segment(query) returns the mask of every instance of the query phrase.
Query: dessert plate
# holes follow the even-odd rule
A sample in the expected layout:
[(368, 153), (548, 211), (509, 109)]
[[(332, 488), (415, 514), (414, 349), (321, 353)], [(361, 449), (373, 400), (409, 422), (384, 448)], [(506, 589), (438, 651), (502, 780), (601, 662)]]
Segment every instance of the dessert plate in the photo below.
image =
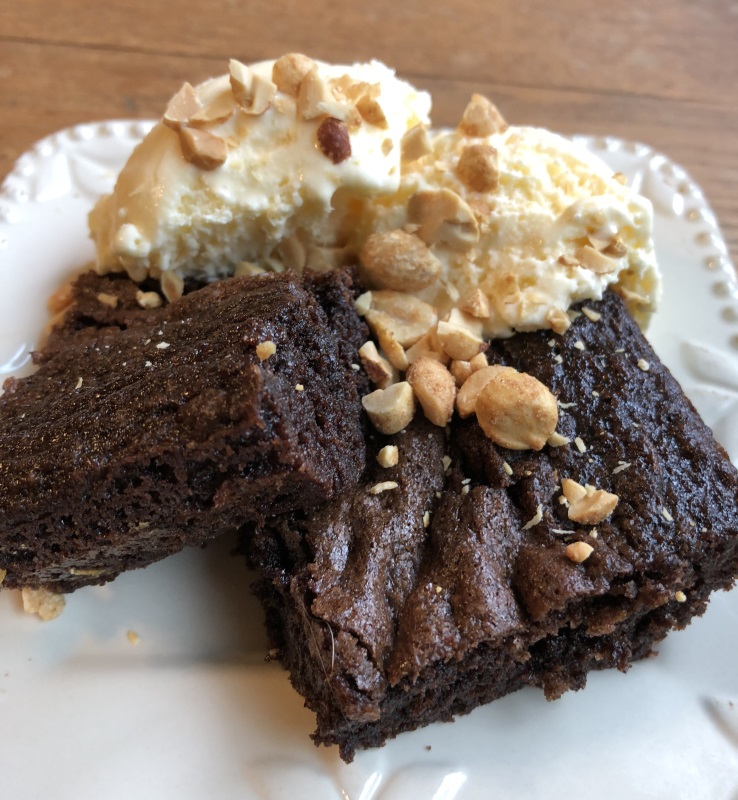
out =
[[(738, 800), (738, 591), (716, 594), (705, 616), (661, 644), (659, 657), (635, 665), (627, 677), (613, 671), (591, 675), (587, 689), (548, 704), (539, 690), (523, 690), (450, 723), (403, 735), (380, 749), (359, 753), (353, 765), (342, 764), (335, 749), (315, 749), (308, 737), (315, 723), (279, 666), (268, 662), (260, 608), (249, 592), (250, 577), (226, 538), (200, 550), (190, 550), (104, 586), (83, 589), (68, 598), (67, 609), (59, 619), (46, 625), (21, 612), (18, 592), (0, 591), (0, 782), (7, 797), (144, 800), (316, 798), (323, 800), (395, 800), (410, 796), (435, 800), (544, 797), (550, 800), (681, 797)], [(735, 461), (738, 457), (738, 296), (733, 269), (713, 215), (701, 191), (679, 167), (646, 146), (611, 139), (577, 138), (624, 175), (654, 203), (656, 248), (664, 274), (665, 297), (648, 333), (655, 347)], [(0, 371), (4, 377), (30, 372), (29, 355), (47, 320), (46, 299), (94, 254), (86, 232), (86, 214), (98, 195), (111, 189), (117, 170), (152, 123), (116, 121), (80, 126), (54, 134), (22, 156), (0, 190)]]

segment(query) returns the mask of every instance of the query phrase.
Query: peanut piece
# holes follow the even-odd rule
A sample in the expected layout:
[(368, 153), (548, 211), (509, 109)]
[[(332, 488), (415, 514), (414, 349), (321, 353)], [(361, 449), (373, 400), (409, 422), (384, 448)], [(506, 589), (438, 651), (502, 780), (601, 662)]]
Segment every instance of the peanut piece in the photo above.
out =
[(403, 135), (401, 142), (401, 161), (406, 162), (415, 161), (432, 152), (432, 149), (426, 126), (421, 124), (417, 124)]
[(189, 124), (195, 127), (200, 127), (209, 125), (222, 123), (231, 117), (235, 109), (232, 95), (226, 93), (219, 96), (214, 99), (204, 107), (195, 112), (189, 119)]
[(97, 298), (98, 302), (111, 308), (116, 308), (118, 304), (119, 298), (115, 295), (103, 292), (97, 293)]
[(264, 361), (267, 360), (276, 353), (277, 347), (275, 343), (271, 340), (265, 340), (257, 345), (255, 349), (256, 354), (260, 361)]
[(345, 247), (326, 247), (317, 245), (312, 243), (308, 243), (306, 253), (306, 267), (314, 272), (323, 274), (339, 268), (345, 265), (350, 252), (349, 248)]
[(603, 521), (612, 513), (619, 501), (619, 496), (590, 486), (583, 486), (570, 479), (563, 479), (562, 484), (562, 490), (569, 503), (568, 516), (570, 520), (584, 524), (595, 525)]
[(463, 114), (459, 127), (462, 132), (469, 136), (478, 137), (485, 137), (497, 133), (502, 133), (507, 130), (508, 125), (494, 104), (484, 96), (474, 93)]
[(617, 268), (617, 264), (615, 260), (605, 255), (590, 245), (585, 245), (578, 249), (576, 256), (581, 266), (586, 268), (597, 274), (608, 274), (612, 272)]
[(383, 389), (396, 382), (398, 378), (398, 373), (385, 358), (381, 356), (373, 342), (367, 341), (358, 351), (359, 355), (366, 373), (372, 383), (376, 384), (379, 388)]
[(389, 445), (381, 448), (377, 456), (377, 460), (380, 465), (385, 468), (396, 466), (399, 460), (399, 454), (398, 447), (394, 445)]
[(615, 237), (603, 251), (604, 254), (614, 258), (621, 258), (627, 254), (627, 247), (620, 237)]
[(452, 359), (469, 361), (481, 352), (484, 346), (484, 342), (481, 336), (482, 327), (479, 321), (465, 314), (457, 309), (452, 309), (448, 320), (439, 322), (437, 328), (437, 337), (441, 347)]
[(490, 306), (488, 298), (481, 289), (477, 288), (462, 298), (459, 308), (466, 313), (478, 319), (487, 319), (490, 315)]
[(335, 99), (328, 84), (320, 76), (317, 66), (314, 66), (303, 78), (300, 84), (297, 99), (297, 113), (300, 118), (306, 120), (314, 119), (325, 115), (325, 111), (320, 106), (325, 103), (329, 103)]
[(437, 320), (435, 309), (430, 305), (411, 295), (390, 290), (372, 291), (371, 307), (364, 317), (372, 328), (373, 321), (381, 317), (382, 323), (385, 327), (389, 327), (402, 347), (408, 347), (414, 344), (436, 324)]
[(160, 282), (163, 293), (168, 302), (173, 302), (178, 299), (183, 295), (184, 287), (184, 280), (177, 272), (166, 271), (162, 276)]
[(388, 123), (384, 112), (377, 100), (367, 95), (363, 95), (356, 104), (356, 108), (362, 117), (368, 124), (381, 129), (388, 129)]
[(363, 397), (362, 404), (371, 422), (378, 431), (388, 435), (396, 433), (406, 427), (412, 420), (415, 409), (415, 402), (412, 388), (408, 382), (403, 381), (392, 385), (386, 389), (379, 389)]
[(184, 125), (188, 123), (191, 116), (198, 112), (201, 106), (199, 100), (193, 87), (186, 81), (180, 89), (170, 100), (163, 116), (163, 124), (177, 131)]
[(473, 372), (470, 361), (458, 360), (452, 360), (449, 369), (456, 382), (457, 387), (461, 387), (471, 376)]
[(378, 340), (390, 363), (398, 370), (403, 371), (407, 369), (409, 365), (403, 345), (397, 338), (395, 319), (382, 311), (370, 310), (364, 317)]
[(569, 543), (565, 549), (566, 557), (574, 563), (581, 563), (588, 559), (594, 550), (592, 546), (585, 542), (581, 541)]
[(555, 396), (539, 381), (531, 375), (506, 368), (498, 372), (482, 389), (477, 398), (475, 409), (479, 423), (486, 435), (500, 446), (515, 450), (542, 449), (548, 438), (554, 431), (558, 422), (558, 408)]
[(434, 191), (417, 191), (409, 200), (407, 210), (408, 223), (418, 225), (417, 235), (428, 244), (443, 243), (457, 250), (467, 250), (479, 242), (479, 226), (475, 216), (468, 204), (457, 194), (447, 189)]
[(416, 343), (406, 350), (406, 355), (408, 363), (412, 364), (417, 359), (424, 356), (436, 360), (445, 365), (449, 365), (450, 359), (442, 350), (439, 350), (432, 330), (419, 339)]
[(412, 363), (407, 371), (406, 378), (421, 406), (427, 419), (435, 425), (443, 427), (449, 422), (453, 414), (454, 402), (456, 395), (456, 384), (450, 372), (444, 366), (434, 359), (426, 357), (422, 357)]
[(276, 93), (276, 87), (274, 83), (257, 74), (249, 67), (231, 58), (229, 63), (230, 81), (233, 96), (243, 112), (250, 115), (261, 115), (268, 109), (272, 102)]
[(562, 479), (562, 491), (567, 501), (571, 504), (573, 504), (587, 495), (587, 491), (585, 487), (581, 485), (577, 482), (568, 478)]
[(477, 371), (488, 366), (487, 356), (483, 351), (472, 358), (469, 362), (473, 372)]
[(464, 185), (471, 190), (477, 192), (489, 192), (497, 187), (499, 178), (497, 150), (489, 144), (475, 144), (464, 147), (456, 168), (456, 174)]
[(185, 160), (202, 170), (209, 171), (218, 167), (226, 161), (227, 155), (227, 149), (226, 142), (221, 138), (207, 131), (194, 128), (181, 128), (179, 132), (181, 148)]
[(354, 302), (355, 310), (359, 316), (365, 316), (372, 306), (372, 292), (368, 291), (360, 295)]
[(421, 290), (436, 281), (441, 271), (441, 264), (422, 240), (402, 230), (396, 230), (384, 233), (375, 233), (369, 236), (360, 251), (360, 259), (370, 279), (380, 288), (408, 292)]
[(554, 332), (561, 335), (571, 326), (571, 320), (564, 310), (557, 308), (550, 308), (546, 315), (546, 321)]
[(456, 400), (456, 404), (460, 417), (465, 418), (471, 416), (475, 411), (477, 399), (482, 389), (502, 370), (507, 370), (512, 368), (495, 365), (491, 365), (476, 371), (473, 371), (460, 387)]
[(147, 309), (151, 309), (159, 307), (162, 305), (162, 299), (158, 292), (153, 291), (145, 292), (139, 289), (136, 293), (136, 300), (138, 305), (142, 308)]
[(43, 621), (49, 621), (58, 617), (62, 612), (66, 604), (65, 596), (55, 593), (43, 587), (38, 589), (23, 588), (21, 591), (23, 609), (26, 613), (35, 614)]
[(314, 61), (305, 55), (298, 53), (289, 53), (275, 61), (272, 72), (272, 80), (280, 91), (293, 97), (297, 97), (301, 82), (307, 74), (315, 65)]

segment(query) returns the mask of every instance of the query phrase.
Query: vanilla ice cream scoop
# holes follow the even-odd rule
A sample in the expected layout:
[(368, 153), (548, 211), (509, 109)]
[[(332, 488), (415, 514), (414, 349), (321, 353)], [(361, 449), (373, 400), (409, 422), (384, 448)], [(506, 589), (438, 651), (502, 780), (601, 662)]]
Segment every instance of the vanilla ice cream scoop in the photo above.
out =
[(329, 65), (295, 54), (247, 67), (232, 60), (229, 74), (191, 88), (187, 83), (172, 100), (163, 118), (139, 145), (120, 174), (113, 193), (102, 198), (90, 214), (90, 231), (97, 248), (97, 271), (126, 271), (137, 281), (149, 276), (161, 278), (163, 288), (175, 294), (184, 277), (212, 280), (233, 274), (242, 262), (254, 262), (275, 269), (329, 266), (341, 257), (357, 204), (378, 195), (393, 195), (400, 187), (400, 140), (409, 129), (428, 122), (430, 97), (397, 78), (392, 70), (377, 62), (347, 66)]
[(633, 191), (604, 162), (572, 142), (546, 130), (527, 127), (508, 127), (489, 102), (475, 95), (458, 129), (435, 134), (404, 163), (400, 187), (395, 195), (368, 201), (360, 217), (362, 225), (358, 233), (369, 270), (383, 232), (404, 230), (424, 241), (437, 266), (433, 282), (415, 293), (444, 313), (456, 307), (482, 321), (485, 335), (504, 336), (513, 332), (550, 328), (560, 333), (568, 327), (567, 309), (577, 301), (600, 299), (608, 286), (616, 284), (635, 318), (644, 326), (659, 301), (661, 283), (652, 242), (652, 210), (650, 202)]

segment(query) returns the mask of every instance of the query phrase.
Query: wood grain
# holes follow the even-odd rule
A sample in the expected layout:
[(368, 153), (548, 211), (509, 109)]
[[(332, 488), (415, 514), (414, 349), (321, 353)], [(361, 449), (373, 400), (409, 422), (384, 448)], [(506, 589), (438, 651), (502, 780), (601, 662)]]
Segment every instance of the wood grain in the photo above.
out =
[(595, 4), (588, 0), (565, 0), (556, 4), (526, 0), (483, 3), (462, 0), (440, 5), (421, 0), (375, 0), (359, 7), (335, 0), (266, 0), (163, 3), (156, 0), (64, 0), (0, 1), (0, 177), (32, 142), (59, 128), (94, 119), (158, 116), (168, 96), (186, 79), (195, 82), (224, 70), (228, 56), (250, 61), (297, 49), (336, 62), (376, 57), (396, 67), (401, 75), (433, 93), (436, 125), (454, 124), (472, 90), (491, 95), (512, 122), (542, 125), (566, 133), (610, 134), (648, 143), (683, 165), (704, 189), (721, 222), (734, 261), (738, 261), (738, 88), (738, 4), (730, 0), (658, 0), (654, 2)]

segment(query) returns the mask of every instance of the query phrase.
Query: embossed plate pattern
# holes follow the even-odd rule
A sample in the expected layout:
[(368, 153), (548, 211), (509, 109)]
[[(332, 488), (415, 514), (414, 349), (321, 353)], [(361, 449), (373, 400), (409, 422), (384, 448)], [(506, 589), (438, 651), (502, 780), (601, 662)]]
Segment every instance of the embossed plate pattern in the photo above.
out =
[[(481, 798), (681, 798), (738, 799), (738, 592), (717, 594), (704, 618), (666, 640), (658, 658), (636, 665), (626, 677), (614, 672), (594, 674), (587, 689), (549, 705), (538, 691), (526, 690), (480, 709), (451, 725), (437, 725), (403, 736), (379, 750), (359, 754), (352, 766), (343, 765), (334, 750), (314, 749), (309, 737), (314, 722), (279, 667), (263, 661), (267, 648), (259, 607), (249, 594), (250, 575), (229, 555), (232, 542), (220, 541), (202, 550), (188, 551), (102, 587), (85, 589), (71, 596), (62, 618), (46, 625), (20, 612), (17, 592), (0, 592), (0, 777), (3, 796), (154, 800), (300, 798), (367, 800)], [(656, 245), (665, 278), (664, 302), (649, 331), (650, 339), (735, 461), (738, 456), (738, 295), (733, 270), (715, 220), (700, 190), (679, 167), (646, 146), (610, 139), (579, 138), (654, 202)], [(29, 353), (47, 320), (46, 299), (94, 253), (86, 234), (86, 214), (95, 198), (112, 186), (116, 172), (151, 123), (116, 121), (80, 126), (48, 137), (22, 157), (0, 190), (0, 369), (4, 376), (27, 372)], [(135, 647), (125, 635), (132, 629), (141, 636)]]

